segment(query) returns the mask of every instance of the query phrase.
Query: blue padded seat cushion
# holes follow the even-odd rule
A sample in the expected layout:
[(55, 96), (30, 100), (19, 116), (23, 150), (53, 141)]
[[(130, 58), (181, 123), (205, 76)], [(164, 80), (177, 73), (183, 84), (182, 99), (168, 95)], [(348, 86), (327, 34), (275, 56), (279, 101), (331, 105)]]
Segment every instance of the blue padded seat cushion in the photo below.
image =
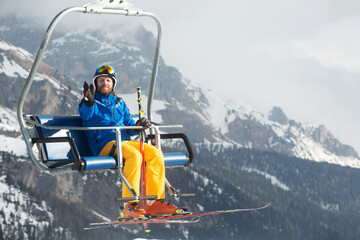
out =
[(116, 161), (113, 157), (109, 156), (89, 156), (85, 157), (82, 157), (83, 160), (85, 164), (85, 168), (84, 169), (85, 171), (92, 170), (98, 170), (115, 169), (116, 167)]
[(170, 153), (163, 153), (164, 157), (165, 166), (177, 166), (182, 165), (184, 166), (188, 164), (189, 160), (188, 156), (186, 154), (179, 152), (174, 152)]

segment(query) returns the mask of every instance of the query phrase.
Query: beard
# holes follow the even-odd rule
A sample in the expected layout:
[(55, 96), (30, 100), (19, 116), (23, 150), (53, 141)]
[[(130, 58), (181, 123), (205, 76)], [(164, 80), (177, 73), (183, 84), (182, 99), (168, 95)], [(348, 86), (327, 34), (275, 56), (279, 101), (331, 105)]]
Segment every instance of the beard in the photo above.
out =
[(104, 86), (97, 88), (96, 91), (101, 94), (105, 96), (109, 96), (113, 91), (113, 88), (112, 87), (108, 88)]

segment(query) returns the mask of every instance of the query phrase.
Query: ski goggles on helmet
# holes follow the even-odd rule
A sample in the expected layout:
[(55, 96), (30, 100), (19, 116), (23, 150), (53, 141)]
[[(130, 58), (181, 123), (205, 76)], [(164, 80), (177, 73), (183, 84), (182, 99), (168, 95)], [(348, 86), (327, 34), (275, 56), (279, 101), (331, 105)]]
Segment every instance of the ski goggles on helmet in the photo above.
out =
[(96, 75), (102, 75), (107, 74), (115, 77), (116, 74), (114, 68), (112, 66), (108, 65), (103, 65), (99, 66), (96, 70), (95, 76)]

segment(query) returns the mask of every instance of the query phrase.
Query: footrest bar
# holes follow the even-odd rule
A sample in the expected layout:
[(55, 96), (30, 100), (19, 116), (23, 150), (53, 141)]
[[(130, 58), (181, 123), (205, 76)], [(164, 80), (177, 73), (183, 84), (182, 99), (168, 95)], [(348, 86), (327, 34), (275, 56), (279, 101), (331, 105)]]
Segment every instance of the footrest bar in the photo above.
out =
[(141, 200), (154, 200), (158, 198), (158, 196), (156, 195), (151, 195), (147, 196), (141, 196), (131, 197), (119, 198), (115, 198), (115, 202), (125, 202)]
[(195, 197), (196, 195), (197, 194), (191, 193), (177, 193), (177, 197)]

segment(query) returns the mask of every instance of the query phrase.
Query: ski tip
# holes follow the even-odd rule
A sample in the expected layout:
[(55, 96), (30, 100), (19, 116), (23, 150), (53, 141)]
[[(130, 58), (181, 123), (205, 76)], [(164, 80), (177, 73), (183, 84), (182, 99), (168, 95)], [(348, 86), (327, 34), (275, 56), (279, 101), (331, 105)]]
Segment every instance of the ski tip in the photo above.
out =
[(256, 208), (256, 210), (261, 210), (266, 208), (272, 205), (272, 204), (273, 203), (269, 202), (264, 205), (260, 207)]
[(272, 204), (273, 203), (269, 202), (263, 207), (265, 208), (271, 206)]

